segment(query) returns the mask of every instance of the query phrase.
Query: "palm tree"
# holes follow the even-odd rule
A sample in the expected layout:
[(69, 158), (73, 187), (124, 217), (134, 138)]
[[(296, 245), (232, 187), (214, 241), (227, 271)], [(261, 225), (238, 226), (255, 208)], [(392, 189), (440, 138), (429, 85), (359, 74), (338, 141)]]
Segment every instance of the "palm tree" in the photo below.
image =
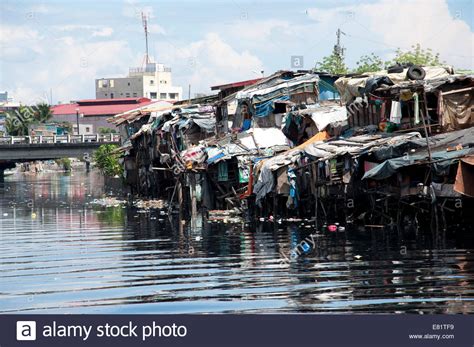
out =
[(42, 102), (43, 103), (38, 103), (35, 107), (34, 105), (35, 110), (34, 115), (35, 120), (39, 123), (45, 123), (50, 120), (53, 116), (50, 107), (51, 106), (46, 103)]
[(34, 106), (21, 106), (16, 110), (7, 112), (6, 119), (6, 127), (8, 134), (15, 136), (21, 136), (29, 134), (29, 129), (32, 124), (39, 123), (45, 123), (50, 120), (51, 120), (53, 116), (49, 105), (43, 102), (38, 104)]
[(29, 111), (27, 107), (21, 106), (18, 110), (12, 111), (8, 111), (6, 114), (5, 124), (8, 134), (14, 136), (19, 136), (28, 135), (29, 131), (29, 127), (33, 120)]

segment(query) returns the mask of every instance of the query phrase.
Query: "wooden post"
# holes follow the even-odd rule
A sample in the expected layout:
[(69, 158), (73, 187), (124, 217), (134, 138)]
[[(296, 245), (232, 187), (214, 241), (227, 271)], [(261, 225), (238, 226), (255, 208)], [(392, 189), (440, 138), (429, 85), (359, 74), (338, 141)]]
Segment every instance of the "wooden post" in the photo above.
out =
[(178, 196), (179, 212), (179, 222), (181, 225), (181, 222), (183, 218), (183, 207), (184, 197), (183, 190), (184, 188), (182, 184), (181, 179), (179, 179), (177, 185), (178, 183), (178, 188), (177, 192)]
[(424, 116), (423, 113), (420, 113), (422, 120), (427, 145), (427, 149), (430, 163), (432, 161), (431, 148), (430, 148), (428, 131), (427, 126), (427, 122), (425, 118), (425, 116), (426, 114), (426, 117), (429, 117), (427, 107), (426, 97), (426, 93), (424, 92), (423, 91), (424, 102), (425, 114)]
[(190, 173), (191, 193), (191, 227), (194, 229), (196, 227), (197, 215), (197, 207), (196, 186), (196, 174), (192, 172)]
[(431, 135), (431, 125), (429, 117), (428, 109), (428, 105), (426, 96), (426, 92), (424, 90), (423, 92), (423, 96), (425, 109), (426, 119), (427, 124), (428, 124), (429, 132)]
[(318, 227), (318, 188), (317, 184), (318, 178), (317, 161), (311, 165), (311, 176), (310, 174), (311, 180), (311, 184), (315, 201), (315, 224), (316, 230)]
[(278, 210), (278, 198), (276, 188), (276, 186), (275, 186), (273, 194), (273, 209), (272, 214), (274, 219), (274, 221), (277, 216)]

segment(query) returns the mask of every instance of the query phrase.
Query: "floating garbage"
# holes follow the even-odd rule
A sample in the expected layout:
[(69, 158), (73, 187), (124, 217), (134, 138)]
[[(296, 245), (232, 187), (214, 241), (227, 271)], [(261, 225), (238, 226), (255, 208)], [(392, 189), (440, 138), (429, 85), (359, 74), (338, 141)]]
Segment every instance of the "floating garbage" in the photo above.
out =
[(94, 199), (91, 203), (91, 204), (106, 207), (116, 207), (126, 203), (126, 201), (124, 200), (120, 200), (116, 198), (112, 197), (106, 197), (104, 198), (98, 199)]
[(241, 216), (241, 212), (239, 209), (235, 208), (234, 209), (226, 210), (210, 210), (209, 212), (209, 216), (208, 220), (212, 222), (218, 222), (227, 224), (240, 223), (243, 221)]
[(302, 219), (300, 218), (291, 218), (291, 217), (287, 219), (284, 219), (284, 221), (292, 223), (290, 222), (302, 222)]
[(167, 204), (164, 200), (138, 200), (133, 202), (134, 206), (140, 209), (162, 209), (166, 208)]
[(329, 232), (336, 232), (338, 227), (336, 225), (332, 224), (330, 226), (329, 224), (327, 228)]

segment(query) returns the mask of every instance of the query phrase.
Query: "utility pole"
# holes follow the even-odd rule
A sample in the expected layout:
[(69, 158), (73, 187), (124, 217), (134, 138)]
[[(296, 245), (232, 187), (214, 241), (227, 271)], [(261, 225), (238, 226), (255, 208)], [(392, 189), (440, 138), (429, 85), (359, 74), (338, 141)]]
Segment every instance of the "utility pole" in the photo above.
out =
[(340, 28), (339, 27), (336, 33), (337, 38), (337, 42), (335, 46), (334, 47), (334, 53), (339, 57), (342, 59), (343, 58), (345, 49), (341, 46), (340, 39), (341, 34), (346, 35), (345, 33), (340, 30)]
[(77, 135), (80, 135), (79, 126), (79, 108), (76, 108), (76, 119), (77, 131)]
[(145, 56), (145, 64), (147, 64), (149, 63), (148, 44), (148, 32), (147, 19), (146, 15), (142, 12), (142, 23), (144, 28), (145, 36), (146, 51)]

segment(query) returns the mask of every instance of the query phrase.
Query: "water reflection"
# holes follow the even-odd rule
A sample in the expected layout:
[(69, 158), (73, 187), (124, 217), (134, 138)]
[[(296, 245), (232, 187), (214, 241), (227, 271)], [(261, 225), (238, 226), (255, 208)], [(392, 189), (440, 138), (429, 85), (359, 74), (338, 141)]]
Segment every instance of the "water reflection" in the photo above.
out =
[[(311, 225), (301, 223), (286, 225), (261, 224), (252, 226), (232, 226), (203, 223), (203, 228), (192, 230), (175, 219), (171, 225), (167, 218), (156, 211), (149, 212), (119, 207), (102, 208), (91, 205), (91, 201), (104, 195), (103, 180), (97, 173), (43, 174), (36, 176), (8, 176), (0, 192), (0, 312), (83, 313), (173, 313), (216, 312), (385, 312), (468, 313), (474, 310), (474, 250), (472, 238), (448, 232), (443, 248), (433, 249), (429, 239), (423, 233), (402, 235), (382, 230), (352, 230), (345, 232), (316, 234)], [(311, 238), (315, 245), (303, 250), (297, 246)]]

